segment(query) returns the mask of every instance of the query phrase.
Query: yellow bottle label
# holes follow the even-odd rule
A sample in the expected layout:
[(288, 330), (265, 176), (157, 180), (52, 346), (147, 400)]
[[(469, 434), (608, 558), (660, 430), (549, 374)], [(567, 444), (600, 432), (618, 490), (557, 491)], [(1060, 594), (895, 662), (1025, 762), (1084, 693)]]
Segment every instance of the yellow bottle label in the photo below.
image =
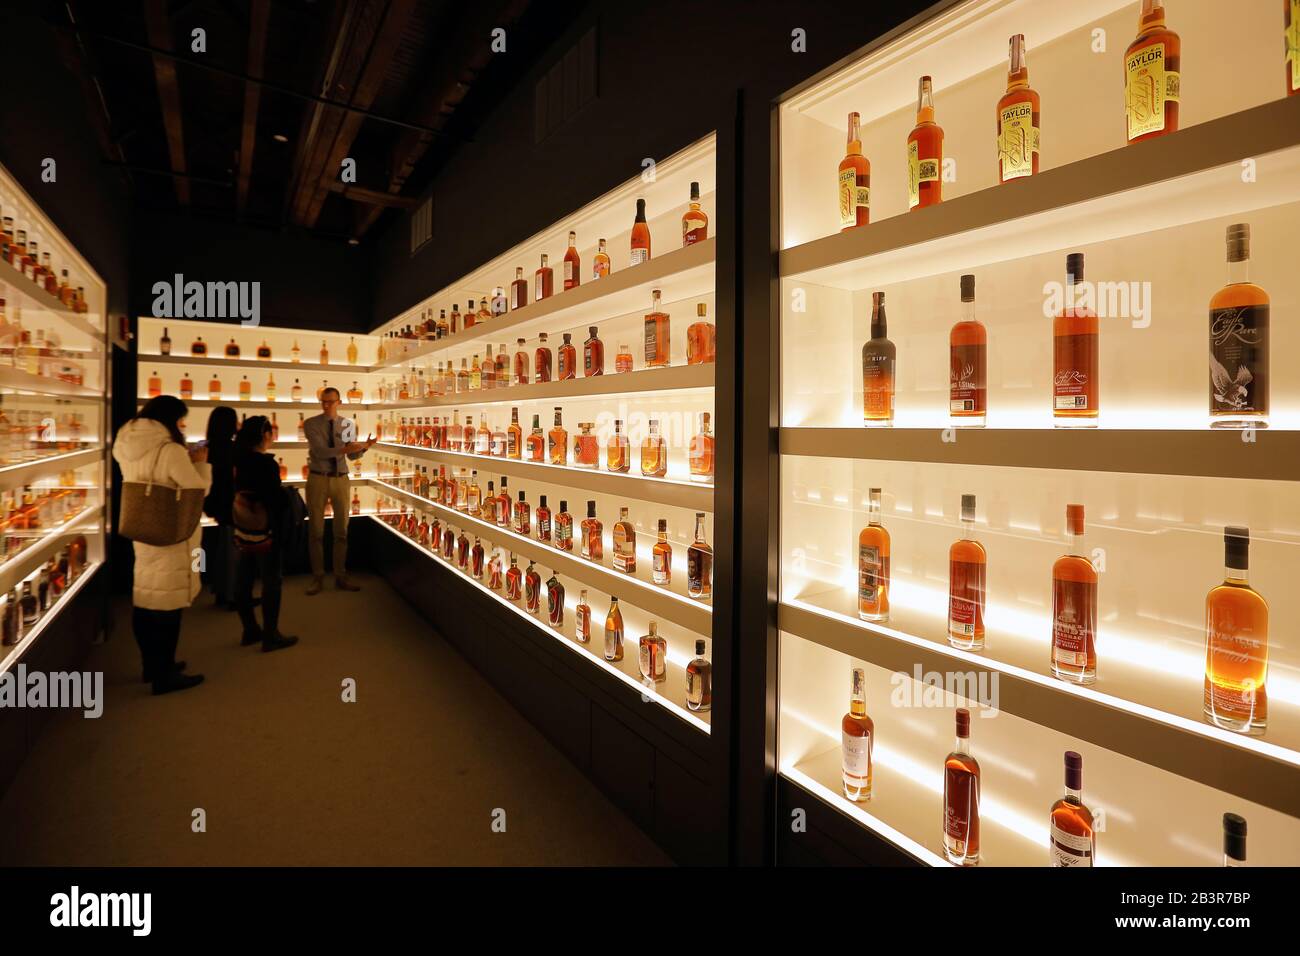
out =
[(1126, 87), (1125, 96), (1128, 136), (1130, 141), (1140, 136), (1165, 129), (1165, 103), (1180, 101), (1180, 73), (1166, 69), (1165, 48), (1163, 42), (1142, 48), (1126, 59)]
[(998, 145), (1002, 180), (1032, 175), (1033, 159), (1039, 150), (1039, 129), (1033, 123), (1033, 109), (1031, 101), (1010, 104), (999, 112), (1001, 132)]
[(858, 208), (869, 209), (869, 186), (856, 186), (856, 203)]
[(856, 225), (856, 171), (850, 168), (839, 171), (838, 178), (839, 213), (841, 229)]
[(1300, 90), (1300, 0), (1290, 0), (1290, 11), (1288, 27), (1286, 33), (1286, 59), (1290, 66), (1290, 91)]
[(908, 174), (909, 208), (915, 208), (919, 203), (920, 168), (919, 153), (919, 144), (915, 141), (909, 141), (908, 146)]

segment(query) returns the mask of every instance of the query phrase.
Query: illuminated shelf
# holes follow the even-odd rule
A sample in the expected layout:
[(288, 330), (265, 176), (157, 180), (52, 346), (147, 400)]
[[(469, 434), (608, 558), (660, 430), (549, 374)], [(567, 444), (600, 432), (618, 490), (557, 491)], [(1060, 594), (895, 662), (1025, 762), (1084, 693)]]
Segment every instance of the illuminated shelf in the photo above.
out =
[[(710, 606), (654, 584), (639, 577), (620, 573), (580, 557), (577, 552), (565, 552), (455, 509), (411, 493), (380, 479), (373, 479), (372, 486), (420, 508), (441, 513), (455, 525), (478, 530), (482, 537), (498, 542), (507, 549), (601, 590), (608, 595), (617, 596), (654, 617), (671, 621), (700, 635), (712, 635), (712, 616)], [(640, 571), (649, 571), (639, 561)], [(575, 519), (575, 548), (578, 529)]]
[(467, 467), (475, 466), (486, 475), (499, 474), (545, 482), (597, 493), (711, 513), (713, 509), (714, 485), (680, 480), (649, 478), (636, 473), (621, 474), (601, 470), (552, 465), (504, 458), (402, 445), (389, 442), (378, 442), (375, 447), (396, 453)]
[(0, 565), (0, 593), (6, 593), (57, 554), (69, 535), (80, 533), (90, 536), (97, 532), (95, 522), (101, 518), (102, 506), (94, 505), (87, 507), (71, 520), (54, 528), (46, 529), (37, 541)]
[(15, 295), (25, 302), (24, 312), (29, 308), (47, 313), (73, 329), (92, 338), (103, 340), (103, 332), (80, 314), (61, 304), (57, 297), (49, 293), (23, 274), (11, 264), (0, 260), (0, 283), (7, 285), (7, 293), (12, 303)]
[(23, 654), (40, 636), (49, 622), (53, 621), (63, 609), (94, 575), (101, 566), (102, 562), (92, 562), (87, 564), (72, 585), (63, 592), (41, 616), (33, 627), (23, 635), (17, 643), (8, 647), (0, 646), (0, 675), (10, 670), (21, 658)]
[(638, 672), (634, 637), (631, 652), (627, 649), (626, 636), (624, 660), (620, 662), (607, 661), (592, 649), (603, 644), (603, 633), (597, 634), (598, 628), (592, 627), (592, 644), (583, 645), (569, 637), (575, 622), (571, 608), (577, 605), (566, 592), (565, 625), (569, 633), (558, 631), (539, 615), (530, 614), (526, 610), (462, 571), (451, 562), (445, 561), (437, 551), (425, 547), (393, 527), (377, 515), (372, 515), (377, 523), (414, 549), (456, 573), (466, 581), (574, 652), (618, 679), (639, 696), (649, 698), (678, 717), (706, 733), (711, 732), (707, 714), (698, 714), (676, 701), (686, 698), (686, 677), (684, 667), (669, 660), (666, 669), (667, 677), (663, 683), (652, 688), (641, 680)]
[(555, 294), (442, 339), (433, 341), (390, 339), (385, 341), (385, 348), (405, 349), (402, 353), (374, 366), (375, 371), (396, 366), (455, 348), (484, 337), (514, 336), (542, 320), (548, 320), (548, 331), (599, 323), (607, 318), (646, 308), (651, 288), (670, 283), (674, 298), (714, 291), (713, 267), (716, 251), (716, 238), (710, 238), (684, 248), (675, 249), (638, 265), (615, 271), (607, 276)]
[[(1300, 127), (1300, 99), (1289, 97), (1097, 155), (1015, 182), (970, 193), (917, 212), (902, 214), (784, 249), (779, 253), (779, 275), (841, 289), (877, 287), (952, 270), (955, 262), (968, 269), (1068, 246), (1072, 247), (1300, 200)], [(1259, 166), (1258, 181), (1243, 183), (1241, 164), (1245, 142)]]
[(104, 448), (101, 444), (79, 450), (45, 457), (28, 462), (0, 467), (0, 489), (19, 487), (30, 483), (39, 478), (59, 474), (67, 470), (103, 461)]
[(253, 357), (242, 357), (235, 359), (209, 356), (203, 357), (173, 354), (169, 355), (138, 353), (136, 357), (138, 364), (178, 365), (199, 367), (262, 368), (274, 370), (299, 370), (307, 372), (369, 374), (377, 370), (373, 367), (364, 365), (330, 364), (276, 360), (260, 360)]
[[(839, 592), (779, 603), (777, 628), (802, 639), (896, 672), (911, 674), (918, 666), (925, 672), (974, 674), (974, 680), (997, 681), (999, 710), (1293, 816), (1300, 815), (1300, 753), (1260, 739), (1223, 731), (1200, 720), (1165, 712), (1095, 690), (1070, 684), (1033, 670), (993, 659), (990, 651), (971, 653), (885, 625), (857, 620), (850, 596)], [(1201, 700), (1197, 686), (1189, 705), (1199, 714)], [(990, 645), (997, 640), (997, 634), (989, 634)]]
[[(296, 410), (301, 411), (312, 410), (314, 415), (320, 413), (320, 404), (318, 400), (304, 401), (278, 400), (272, 401), (252, 399), (224, 398), (218, 400), (193, 398), (183, 400), (189, 408), (212, 408), (220, 406), (229, 406), (237, 408), (250, 408), (280, 410)], [(363, 411), (378, 408), (396, 407), (388, 405), (372, 405), (361, 403), (359, 404), (344, 404), (339, 406), (340, 411)], [(148, 397), (137, 397), (137, 406), (142, 406), (148, 401)]]
[(1079, 428), (1008, 429), (972, 428), (953, 429), (953, 441), (944, 441), (944, 428), (780, 428), (780, 454), (790, 456), (1055, 469), (1059, 470), (1282, 480), (1300, 480), (1300, 431), (1266, 429), (1254, 431), (1254, 443), (1243, 442), (1240, 430), (1183, 430)]
[(93, 398), (99, 401), (104, 395), (100, 390), (85, 386), (68, 383), (52, 377), (31, 374), (12, 367), (0, 366), (0, 389), (43, 395)]

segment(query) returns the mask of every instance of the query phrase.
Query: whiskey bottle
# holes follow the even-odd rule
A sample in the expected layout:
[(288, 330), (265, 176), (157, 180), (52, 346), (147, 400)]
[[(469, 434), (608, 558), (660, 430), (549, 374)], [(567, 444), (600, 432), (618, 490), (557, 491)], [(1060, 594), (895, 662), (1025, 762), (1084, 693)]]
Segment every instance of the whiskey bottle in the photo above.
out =
[(690, 479), (695, 482), (712, 482), (714, 477), (714, 438), (710, 430), (710, 413), (704, 412), (699, 415), (699, 431), (692, 437), (689, 449), (689, 457)]
[(220, 381), (215, 372), (209, 383), (209, 400), (220, 400), (222, 396), (222, 390)]
[(636, 566), (636, 533), (634, 525), (629, 521), (629, 509), (625, 507), (620, 507), (620, 520), (614, 524), (612, 532), (613, 555), (612, 560), (614, 569), (629, 574), (635, 574)]
[(1300, 0), (1284, 0), (1284, 41), (1285, 57), (1284, 61), (1285, 75), (1285, 88), (1288, 96), (1300, 93)]
[(551, 512), (547, 503), (547, 494), (540, 495), (539, 504), (535, 513), (537, 536), (537, 540), (544, 543), (550, 543), (552, 534)]
[(956, 745), (945, 761), (943, 840), (945, 857), (952, 863), (959, 866), (976, 866), (980, 859), (980, 768), (978, 762), (971, 756), (969, 743), (970, 727), (970, 710), (959, 707), (956, 711)]
[(694, 540), (687, 550), (687, 592), (690, 597), (702, 601), (711, 601), (712, 593), (713, 559), (713, 550), (705, 538), (705, 513), (697, 511)]
[(1247, 858), (1246, 853), (1247, 824), (1244, 818), (1234, 813), (1223, 814), (1223, 844), (1224, 848), (1223, 861), (1223, 867), (1245, 867)]
[(207, 354), (207, 346), (200, 335), (192, 342), (191, 351), (191, 355), (197, 357), (205, 357)]
[(180, 396), (182, 400), (188, 400), (192, 399), (193, 393), (193, 381), (187, 370), (182, 375), (179, 385)]
[(889, 620), (890, 551), (890, 535), (881, 522), (881, 488), (871, 488), (869, 492), (868, 523), (859, 534), (858, 615), (863, 621), (884, 622)]
[(571, 333), (562, 333), (563, 343), (557, 351), (557, 381), (573, 380), (576, 376), (576, 348), (572, 343)]
[(514, 506), (514, 531), (518, 534), (525, 537), (529, 536), (531, 532), (531, 509), (526, 500), (526, 494), (521, 489), (518, 493), (518, 499)]
[(715, 361), (716, 353), (716, 330), (714, 325), (707, 321), (707, 303), (701, 302), (697, 304), (697, 320), (688, 327), (687, 350), (687, 365), (711, 363)]
[(651, 256), (651, 238), (645, 211), (645, 199), (637, 198), (636, 213), (630, 239), (630, 265), (634, 266), (649, 260)]
[(513, 515), (513, 502), (508, 487), (507, 476), (500, 476), (500, 493), (494, 498), (492, 507), (493, 513), (493, 520), (498, 527), (509, 529), (512, 523)]
[(1084, 258), (1083, 253), (1072, 253), (1067, 256), (1065, 285), (1061, 312), (1054, 318), (1053, 413), (1055, 427), (1096, 427), (1099, 410), (1099, 328), (1097, 315), (1088, 306), (1091, 297), (1083, 284)]
[[(361, 503), (358, 491), (354, 491), (350, 506), (351, 515), (359, 515), (361, 512)], [(283, 459), (281, 459), (281, 478), (285, 477), (287, 470), (283, 463)]]
[(997, 117), (999, 172), (999, 182), (1004, 183), (1009, 180), (1037, 174), (1039, 167), (1040, 135), (1040, 98), (1038, 93), (1029, 86), (1025, 52), (1025, 39), (1022, 33), (1009, 38), (1009, 69), (1006, 92), (997, 104)]
[(566, 500), (561, 500), (559, 510), (555, 518), (555, 528), (554, 532), (555, 546), (559, 551), (573, 552), (573, 522), (572, 515), (568, 512)]
[(460, 331), (461, 315), (459, 308), (459, 304), (453, 302), (452, 310), (448, 319), (448, 334), (455, 335)]
[(1125, 105), (1127, 124), (1127, 141), (1131, 143), (1177, 131), (1179, 118), (1181, 43), (1179, 35), (1166, 27), (1163, 0), (1142, 0), (1138, 34), (1124, 55)]
[(873, 308), (871, 320), (871, 337), (864, 345), (862, 351), (863, 403), (865, 425), (869, 427), (887, 427), (893, 425), (895, 386), (895, 345), (888, 339), (884, 292), (873, 292)]
[(547, 333), (539, 333), (539, 345), (535, 353), (535, 382), (544, 383), (552, 381), (552, 371), (553, 365), (552, 352), (547, 343)]
[(580, 529), (581, 543), (581, 554), (583, 558), (599, 563), (603, 560), (603, 526), (596, 516), (596, 503), (593, 499), (587, 502), (587, 516), (581, 523)]
[(0, 644), (7, 646), (12, 646), (18, 643), (23, 633), (22, 620), (18, 593), (16, 587), (10, 590), (0, 613)]
[(1255, 736), (1262, 735), (1266, 731), (1268, 712), (1267, 689), (1269, 612), (1267, 602), (1248, 582), (1250, 530), (1243, 527), (1224, 528), (1225, 573), (1223, 582), (1210, 591), (1206, 599), (1206, 652), (1203, 711), (1207, 721), (1222, 729)]
[(952, 327), (950, 334), (950, 424), (957, 427), (982, 427), (985, 423), (987, 400), (986, 374), (987, 352), (987, 335), (985, 327), (975, 317), (975, 276), (968, 274), (960, 278), (961, 319)]
[(279, 470), (279, 474), (281, 481), (287, 480), (288, 470), (287, 465), (282, 457), (278, 459)]
[(160, 354), (166, 356), (171, 355), (171, 339), (169, 335), (168, 328), (164, 327), (163, 333), (160, 339), (159, 346)]
[(615, 372), (620, 374), (633, 371), (634, 365), (633, 357), (629, 346), (625, 344), (620, 344), (616, 353), (615, 366)]
[(649, 623), (649, 633), (640, 637), (638, 651), (638, 665), (642, 678), (647, 681), (658, 683), (666, 680), (667, 643), (665, 639), (657, 633), (657, 623), (652, 619)]
[(589, 337), (584, 343), (584, 377), (603, 375), (604, 370), (604, 352), (603, 343), (598, 336), (598, 326), (590, 326), (589, 331)]
[(867, 714), (865, 700), (865, 668), (854, 666), (852, 670), (852, 687), (849, 711), (843, 715), (841, 724), (842, 734), (842, 778), (844, 793), (847, 799), (853, 802), (867, 802), (872, 796), (874, 722)]
[(455, 530), (448, 524), (443, 533), (442, 550), (442, 557), (450, 564), (454, 559), (456, 541)]
[(523, 267), (516, 267), (515, 278), (510, 285), (510, 310), (516, 310), (528, 305), (528, 285), (523, 275)]
[(225, 347), (224, 352), (226, 359), (238, 359), (241, 353), (240, 348), (233, 336), (229, 342)]
[(319, 355), (321, 365), (329, 365), (329, 353), (326, 341), (322, 339), (322, 343)]
[(294, 383), (291, 388), (291, 400), (295, 402), (302, 400), (302, 387), (298, 378), (294, 378)]
[(604, 657), (606, 661), (622, 661), (624, 654), (624, 625), (617, 597), (611, 595), (611, 601), (605, 624), (605, 634)]
[(506, 432), (506, 457), (515, 460), (521, 460), (523, 441), (522, 429), (519, 424), (517, 407), (511, 407), (511, 423)]
[(544, 462), (545, 448), (545, 438), (540, 423), (540, 415), (534, 414), (531, 432), (525, 441), (527, 461), (539, 463)]
[(306, 441), (305, 430), (305, 422), (304, 413), (299, 412), (299, 420), (297, 424), (297, 440), (301, 442)]
[(699, 182), (692, 181), (690, 185), (690, 198), (688, 208), (682, 217), (682, 244), (685, 247), (707, 239), (708, 215), (701, 210), (700, 191)]
[[(487, 586), (492, 590), (502, 590), (504, 577), (501, 558), (498, 550), (494, 549), (488, 562), (487, 569)], [(434, 531), (436, 535), (437, 521), (435, 517)]]
[(642, 476), (661, 478), (666, 475), (668, 454), (665, 442), (659, 434), (659, 420), (649, 420), (649, 434), (643, 439), (640, 451), (640, 464)]
[(239, 396), (241, 401), (248, 401), (251, 397), (251, 383), (248, 379), (247, 375), (243, 375), (239, 384)]
[(512, 553), (510, 557), (510, 564), (505, 576), (505, 588), (507, 600), (517, 602), (521, 599), (522, 591), (523, 575), (517, 564), (517, 557)]
[[(266, 401), (275, 401), (277, 397), (277, 388), (273, 374), (269, 374), (265, 389)], [(349, 393), (349, 402), (361, 402), (361, 396), (359, 391), (353, 399), (352, 393)], [(354, 382), (354, 391), (356, 386)]]
[(576, 248), (576, 234), (573, 230), (568, 233), (568, 243), (563, 262), (563, 291), (567, 291), (580, 285), (581, 260)]
[(950, 645), (965, 650), (983, 650), (985, 640), (984, 612), (987, 557), (984, 547), (975, 539), (975, 522), (976, 500), (973, 494), (963, 494), (961, 498), (961, 519), (962, 537), (950, 547), (949, 565), (950, 569), (948, 627), (948, 637)]
[(652, 292), (652, 301), (651, 312), (644, 316), (645, 368), (665, 367), (669, 364), (671, 351), (670, 340), (670, 316), (661, 309), (661, 291), (655, 288)]
[(535, 271), (534, 292), (534, 300), (539, 302), (553, 294), (553, 270), (548, 264), (548, 255), (543, 253), (540, 257), (540, 267)]
[(546, 583), (547, 595), (548, 621), (550, 625), (558, 630), (563, 629), (565, 597), (564, 587), (554, 572)]
[(529, 370), (530, 366), (529, 355), (525, 345), (526, 339), (520, 336), (517, 340), (517, 350), (514, 357), (513, 370), (513, 380), (515, 385), (529, 385)]
[(580, 598), (575, 610), (576, 625), (575, 630), (575, 638), (578, 643), (586, 644), (590, 642), (590, 629), (591, 609), (588, 603), (587, 588), (581, 588), (580, 593)]
[(919, 81), (916, 125), (908, 137), (908, 171), (909, 209), (913, 210), (939, 204), (942, 200), (943, 131), (936, 123), (931, 76), (922, 76)]
[(1080, 684), (1090, 684), (1096, 682), (1097, 573), (1086, 553), (1084, 541), (1084, 506), (1079, 504), (1068, 504), (1066, 510), (1066, 552), (1053, 566), (1053, 621), (1051, 667), (1053, 675), (1061, 679)]
[(575, 437), (574, 446), (574, 463), (576, 467), (595, 470), (599, 468), (599, 437), (591, 433), (595, 423), (585, 422), (587, 423), (579, 423), (580, 433)]
[(477, 477), (477, 470), (472, 470), (467, 488), (465, 509), (470, 515), (478, 516), (482, 510), (482, 492)]
[(479, 389), (483, 387), (482, 372), (482, 368), (477, 352), (472, 357), (469, 376), (469, 388), (471, 391)]
[(860, 126), (860, 116), (858, 112), (849, 112), (848, 117), (846, 154), (838, 166), (838, 198), (840, 227), (842, 231), (869, 224), (870, 174), (870, 162), (862, 153)]
[(627, 473), (630, 468), (630, 452), (628, 438), (622, 431), (622, 420), (614, 420), (614, 433), (606, 447), (607, 470), (613, 473)]
[(272, 357), (272, 352), (270, 347), (267, 343), (264, 338), (256, 350), (256, 359), (264, 361), (269, 361)]
[(161, 378), (156, 369), (148, 379), (147, 390), (147, 394), (150, 398), (160, 396), (162, 391)]
[(37, 596), (33, 593), (31, 581), (23, 581), (23, 589), (20, 602), (22, 630), (25, 634), (38, 620), (40, 616), (40, 606)]
[(605, 239), (601, 238), (598, 242), (598, 250), (596, 254), (593, 258), (592, 269), (592, 279), (595, 280), (610, 274), (611, 270), (611, 266), (610, 259), (607, 252), (607, 244)]
[(1269, 336), (1270, 298), (1261, 287), (1249, 281), (1250, 229), (1249, 224), (1239, 223), (1227, 227), (1228, 284), (1213, 296), (1210, 303), (1209, 350), (1210, 361), (1209, 408), (1212, 428), (1266, 428), (1269, 408)]
[(1092, 813), (1082, 800), (1081, 793), (1082, 757), (1077, 752), (1067, 751), (1064, 757), (1066, 794), (1054, 803), (1049, 814), (1050, 865), (1057, 867), (1090, 867), (1094, 865), (1096, 853), (1096, 835)]
[(712, 683), (712, 665), (705, 655), (706, 651), (706, 641), (698, 638), (695, 642), (695, 658), (688, 663), (686, 670), (687, 689), (686, 694), (686, 702), (688, 709), (698, 712), (707, 712), (711, 710)]
[(481, 543), (480, 538), (476, 536), (471, 550), (470, 567), (472, 577), (478, 580), (482, 580), (484, 569), (484, 549)]
[(485, 456), (490, 456), (492, 440), (492, 433), (486, 422), (486, 416), (481, 416), (479, 425), (475, 431), (474, 444), (474, 454)]
[(477, 320), (478, 324), (482, 324), (488, 321), (492, 318), (492, 312), (489, 306), (487, 298), (479, 299), (479, 309), (477, 315)]
[(548, 454), (547, 459), (551, 465), (566, 465), (568, 460), (568, 434), (562, 425), (562, 412), (561, 407), (554, 407), (554, 426), (547, 434), (547, 448)]
[(524, 593), (525, 609), (530, 613), (535, 614), (539, 613), (542, 581), (539, 573), (535, 568), (534, 564), (531, 559), (524, 575)]
[(658, 539), (652, 550), (652, 580), (656, 585), (668, 587), (671, 582), (672, 549), (667, 538), (667, 519), (659, 518), (658, 523)]
[[(478, 314), (473, 299), (468, 299), (466, 309), (462, 315), (463, 326), (466, 331), (475, 326), (478, 321)], [(545, 256), (543, 256), (543, 265), (545, 265)]]

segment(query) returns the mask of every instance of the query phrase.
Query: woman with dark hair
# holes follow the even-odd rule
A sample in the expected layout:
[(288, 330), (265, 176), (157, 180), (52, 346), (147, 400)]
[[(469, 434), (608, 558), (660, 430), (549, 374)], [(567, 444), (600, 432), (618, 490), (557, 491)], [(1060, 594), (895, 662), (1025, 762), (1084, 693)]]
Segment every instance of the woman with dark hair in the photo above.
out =
[[(282, 546), (285, 500), (276, 460), (269, 452), (273, 428), (266, 416), (252, 416), (246, 420), (235, 438), (234, 483), (235, 503), (232, 509), (232, 519), (239, 548), (236, 594), (237, 607), (243, 627), (241, 647), (261, 642), (264, 653), (293, 646), (299, 638), (280, 634), (278, 623), (282, 592)], [(253, 581), (259, 574), (262, 580), (262, 626), (258, 625), (253, 609)]]
[[(154, 546), (134, 541), (133, 630), (142, 655), (144, 681), (152, 683), (154, 695), (187, 689), (202, 682), (203, 676), (183, 674), (184, 663), (175, 660), (183, 609), (189, 606), (200, 588), (194, 555), (199, 548), (200, 531), (197, 526), (188, 540), (165, 546)], [(188, 407), (177, 397), (167, 395), (151, 398), (115, 436), (112, 452), (125, 481), (144, 482), (151, 481), (172, 487), (207, 490), (211, 482), (205, 447), (187, 450), (183, 430)]]
[(212, 475), (211, 489), (204, 501), (204, 513), (216, 521), (218, 526), (204, 529), (204, 544), (206, 555), (207, 585), (215, 593), (217, 605), (230, 610), (235, 610), (235, 580), (237, 564), (231, 521), (231, 510), (234, 493), (233, 463), (234, 459), (234, 438), (239, 426), (235, 408), (220, 405), (209, 413), (206, 431), (206, 442)]

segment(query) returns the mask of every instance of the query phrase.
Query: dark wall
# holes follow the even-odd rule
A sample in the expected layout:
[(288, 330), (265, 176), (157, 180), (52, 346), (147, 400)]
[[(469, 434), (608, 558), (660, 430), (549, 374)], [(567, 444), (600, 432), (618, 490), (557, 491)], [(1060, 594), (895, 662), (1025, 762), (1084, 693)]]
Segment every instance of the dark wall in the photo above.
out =
[[(733, 102), (737, 89), (766, 103), (929, 5), (921, 0), (898, 0), (887, 4), (762, 0), (699, 3), (668, 0), (651, 4), (593, 3), (542, 61), (438, 171), (433, 188), (433, 241), (410, 256), (408, 214), (388, 213), (375, 240), (371, 326), (377, 325), (597, 196), (640, 173), (643, 157), (663, 158), (711, 131), (724, 104)], [(533, 139), (534, 83), (595, 23), (598, 31), (598, 98), (539, 145)], [(792, 30), (805, 30), (807, 52), (792, 51)]]

